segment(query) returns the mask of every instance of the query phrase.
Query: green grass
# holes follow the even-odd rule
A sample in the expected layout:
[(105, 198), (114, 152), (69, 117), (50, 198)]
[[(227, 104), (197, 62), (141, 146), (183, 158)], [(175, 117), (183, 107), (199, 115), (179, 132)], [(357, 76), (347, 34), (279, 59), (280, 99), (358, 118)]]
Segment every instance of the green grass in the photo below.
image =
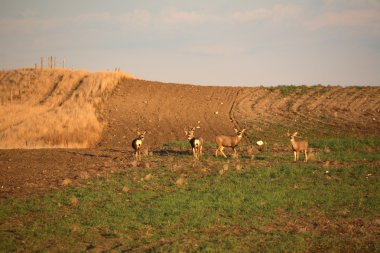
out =
[[(380, 205), (379, 155), (372, 160), (356, 160), (356, 156), (364, 155), (366, 150), (361, 148), (364, 143), (378, 152), (378, 139), (360, 139), (356, 140), (321, 140), (312, 144), (319, 148), (330, 147), (331, 153), (326, 155), (336, 156), (337, 150), (344, 150), (342, 159), (350, 161), (361, 161), (341, 166), (330, 166), (328, 177), (323, 162), (291, 163), (291, 155), (272, 154), (268, 151), (258, 154), (256, 161), (242, 155), (239, 160), (216, 158), (206, 155), (198, 162), (194, 162), (190, 155), (157, 156), (143, 157), (145, 161), (155, 165), (150, 168), (136, 168), (105, 178), (94, 179), (81, 186), (63, 188), (52, 194), (32, 199), (0, 199), (0, 252), (21, 251), (85, 251), (91, 249), (98, 251), (124, 251), (175, 252), (181, 251), (224, 252), (342, 251), (371, 252), (380, 251), (378, 236)], [(178, 187), (174, 181), (185, 176), (187, 184)], [(79, 201), (77, 205), (71, 205), (70, 200), (74, 195)], [(229, 169), (221, 175), (220, 170), (227, 164)], [(142, 179), (148, 174), (153, 175), (150, 180)], [(238, 164), (242, 167), (241, 171), (234, 170)], [(128, 192), (122, 191), (125, 186), (129, 188)]]
[[(316, 140), (310, 140), (309, 142), (311, 147), (317, 148), (321, 150), (321, 159), (326, 160), (332, 160), (348, 162), (359, 161), (378, 161), (380, 158), (380, 138), (336, 138)], [(323, 152), (327, 148), (331, 151), (328, 153)]]
[(306, 94), (307, 90), (313, 89), (318, 86), (310, 86), (300, 85), (302, 86), (294, 85), (279, 85), (281, 86), (269, 87), (264, 87), (268, 90), (272, 92), (279, 91), (282, 96), (284, 97), (292, 95), (302, 95)]

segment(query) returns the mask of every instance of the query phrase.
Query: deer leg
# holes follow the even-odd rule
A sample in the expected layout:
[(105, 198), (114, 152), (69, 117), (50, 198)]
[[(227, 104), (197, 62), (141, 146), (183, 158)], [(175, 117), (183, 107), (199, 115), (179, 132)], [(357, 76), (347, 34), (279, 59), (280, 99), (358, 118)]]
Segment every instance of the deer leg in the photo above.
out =
[(219, 148), (218, 146), (215, 152), (215, 157), (219, 156), (218, 155), (218, 152)]
[(199, 147), (196, 147), (195, 150), (195, 157), (198, 161), (199, 159)]
[(239, 158), (238, 157), (237, 151), (235, 147), (231, 148), (233, 149), (235, 158)]
[(224, 158), (228, 158), (227, 157), (223, 151), (224, 147), (222, 146), (220, 149), (220, 151), (224, 157)]
[(305, 162), (309, 161), (308, 160), (308, 157), (307, 150), (305, 150)]
[(294, 161), (298, 160), (297, 159), (297, 153), (298, 152), (294, 151)]

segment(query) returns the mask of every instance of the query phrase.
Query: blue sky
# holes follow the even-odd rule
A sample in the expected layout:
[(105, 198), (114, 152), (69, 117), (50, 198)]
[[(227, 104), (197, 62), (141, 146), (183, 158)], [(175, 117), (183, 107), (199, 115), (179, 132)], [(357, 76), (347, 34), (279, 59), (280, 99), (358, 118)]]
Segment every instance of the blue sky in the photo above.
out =
[(55, 56), (60, 63), (64, 57), (68, 66), (76, 69), (101, 70), (113, 69), (117, 67), (142, 79), (205, 85), (285, 85), (289, 84), (360, 85), (380, 85), (380, 0), (321, 0), (309, 1), (299, 0), (283, 1), (263, 0), (259, 1), (237, 0), (206, 1), (202, 0), (183, 1), (163, 0), (116, 1), (80, 0), (54, 1), (0, 0), (0, 68), (5, 69), (32, 66), (39, 61), (40, 56)]

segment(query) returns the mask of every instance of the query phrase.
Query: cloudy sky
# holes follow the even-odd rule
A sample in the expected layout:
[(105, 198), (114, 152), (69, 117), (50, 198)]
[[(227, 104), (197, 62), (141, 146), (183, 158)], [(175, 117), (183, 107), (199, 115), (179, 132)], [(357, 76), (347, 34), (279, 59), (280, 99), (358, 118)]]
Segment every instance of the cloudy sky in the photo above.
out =
[(83, 0), (50, 1), (45, 0), (0, 0), (0, 69), (7, 69), (30, 66), (39, 63), (40, 56), (55, 56), (60, 63), (64, 57), (69, 68), (97, 71), (118, 68), (143, 79), (205, 85), (262, 85), (299, 84), (380, 85), (380, 0), (316, 0), (312, 1), (298, 0), (283, 1), (267, 0), (221, 0), (209, 1), (199, 0), (185, 1), (163, 0), (115, 0), (111, 1)]

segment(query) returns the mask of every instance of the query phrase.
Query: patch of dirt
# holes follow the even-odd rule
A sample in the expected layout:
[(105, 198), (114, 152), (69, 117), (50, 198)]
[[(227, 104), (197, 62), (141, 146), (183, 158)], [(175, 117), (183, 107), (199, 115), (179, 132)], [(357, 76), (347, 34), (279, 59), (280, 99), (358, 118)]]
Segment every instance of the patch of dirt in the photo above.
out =
[(183, 129), (193, 126), (199, 126), (200, 128), (196, 130), (196, 134), (202, 136), (208, 141), (214, 142), (214, 137), (216, 133), (234, 134), (234, 123), (230, 116), (231, 109), (236, 99), (237, 93), (240, 89), (229, 87), (207, 87), (188, 85), (170, 84), (137, 80), (130, 80), (124, 79), (114, 90), (102, 111), (102, 115), (107, 123), (99, 146), (104, 147), (130, 147), (130, 143), (136, 136), (137, 129), (148, 131), (143, 142), (149, 146), (155, 146), (164, 144), (172, 140), (187, 140)]
[(0, 198), (13, 197), (30, 197), (44, 194), (59, 187), (78, 184), (93, 177), (106, 177), (115, 172), (126, 169), (131, 166), (124, 160), (132, 155), (121, 150), (106, 151), (102, 150), (70, 150), (48, 149), (38, 149), (34, 150), (0, 150)]

